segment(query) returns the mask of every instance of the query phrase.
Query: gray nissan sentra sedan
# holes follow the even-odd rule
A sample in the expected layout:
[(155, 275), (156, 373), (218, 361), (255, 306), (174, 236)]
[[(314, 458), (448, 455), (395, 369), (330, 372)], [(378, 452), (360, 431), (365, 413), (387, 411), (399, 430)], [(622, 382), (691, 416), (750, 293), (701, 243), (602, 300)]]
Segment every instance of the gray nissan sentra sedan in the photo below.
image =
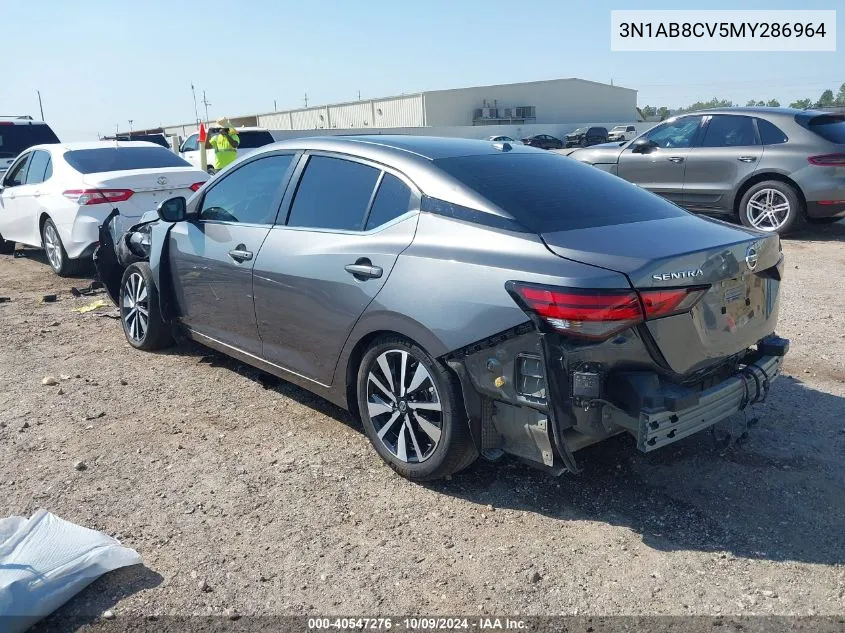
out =
[(95, 263), (120, 312), (127, 341), (137, 349), (152, 350), (172, 344), (174, 331), (318, 394), (358, 415), (377, 453), (400, 474), (414, 480), (432, 480), (466, 468), (480, 455), (493, 460), (506, 452), (556, 473), (579, 471), (577, 450), (620, 433), (631, 433), (641, 451), (653, 451), (710, 426), (764, 398), (779, 370), (789, 342), (775, 335), (783, 261), (779, 237), (696, 216), (628, 182), (562, 156), (515, 144), (429, 137), (363, 136), (297, 139), (268, 146), (228, 167), (189, 199), (173, 198), (123, 235), (113, 236), (112, 217), (104, 224)]

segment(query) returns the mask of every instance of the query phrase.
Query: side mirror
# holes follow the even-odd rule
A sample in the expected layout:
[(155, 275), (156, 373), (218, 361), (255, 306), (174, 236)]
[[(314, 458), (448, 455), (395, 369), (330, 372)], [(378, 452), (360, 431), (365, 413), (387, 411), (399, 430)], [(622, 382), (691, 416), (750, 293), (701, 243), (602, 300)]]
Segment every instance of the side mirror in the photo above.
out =
[(183, 221), (187, 218), (186, 197), (179, 196), (164, 201), (158, 205), (157, 209), (158, 217), (167, 222), (179, 222)]
[(632, 144), (631, 147), (633, 153), (649, 153), (658, 146), (656, 143), (648, 139), (643, 138), (635, 140)]

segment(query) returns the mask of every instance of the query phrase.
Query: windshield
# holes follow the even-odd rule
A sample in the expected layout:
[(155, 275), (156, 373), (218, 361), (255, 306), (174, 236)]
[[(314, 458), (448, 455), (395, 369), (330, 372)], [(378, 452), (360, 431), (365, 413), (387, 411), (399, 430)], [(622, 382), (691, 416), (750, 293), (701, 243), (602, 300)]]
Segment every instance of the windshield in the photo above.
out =
[(69, 151), (63, 155), (69, 165), (79, 172), (85, 174), (115, 171), (171, 167), (190, 167), (189, 163), (170, 151), (161, 147), (111, 147)]
[(581, 128), (579, 128), (573, 131), (571, 134), (582, 134), (586, 132), (587, 130), (586, 126)]
[(590, 166), (583, 165), (569, 158), (555, 154), (520, 153), (465, 156), (434, 160), (435, 165), (477, 192), (508, 213), (520, 224), (533, 232), (540, 233), (628, 223), (683, 216), (687, 213), (675, 205), (628, 182)]
[(15, 157), (26, 149), (35, 145), (57, 143), (59, 140), (48, 125), (42, 124), (30, 125), (0, 124), (0, 157), (9, 158)]
[(625, 131), (627, 127), (623, 126), (615, 126), (617, 127), (613, 127), (611, 131)]

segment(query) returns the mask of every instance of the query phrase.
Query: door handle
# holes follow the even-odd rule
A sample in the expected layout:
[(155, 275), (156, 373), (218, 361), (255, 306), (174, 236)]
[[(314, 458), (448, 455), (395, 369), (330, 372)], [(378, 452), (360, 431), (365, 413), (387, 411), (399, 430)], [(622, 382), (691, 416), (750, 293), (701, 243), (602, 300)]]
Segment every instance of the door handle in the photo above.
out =
[(741, 156), (737, 158), (737, 160), (742, 162), (749, 163), (756, 161), (758, 159), (754, 156)]
[(347, 272), (351, 274), (357, 279), (362, 280), (380, 278), (383, 274), (383, 270), (381, 267), (373, 265), (369, 259), (363, 258), (356, 261), (355, 264), (349, 264), (344, 267)]
[(674, 156), (668, 158), (669, 161), (675, 163), (680, 163), (684, 162), (684, 157)]
[(253, 254), (251, 251), (247, 250), (244, 244), (240, 244), (234, 249), (229, 251), (228, 254), (232, 259), (239, 263), (246, 261), (252, 260)]

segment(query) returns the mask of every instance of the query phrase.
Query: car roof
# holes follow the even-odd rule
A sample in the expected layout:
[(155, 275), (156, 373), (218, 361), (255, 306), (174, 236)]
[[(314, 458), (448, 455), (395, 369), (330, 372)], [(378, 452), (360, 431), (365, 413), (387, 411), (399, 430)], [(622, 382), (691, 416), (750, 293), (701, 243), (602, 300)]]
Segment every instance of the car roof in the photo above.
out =
[(72, 142), (35, 145), (28, 149), (60, 150), (71, 151), (110, 148), (122, 148), (155, 147), (164, 149), (161, 145), (146, 141), (92, 141), (88, 142)]
[(802, 114), (809, 116), (822, 115), (831, 113), (820, 110), (809, 109), (805, 110), (785, 107), (778, 107), (750, 106), (743, 107), (715, 108), (682, 113), (674, 116), (700, 115), (703, 114), (711, 115), (716, 114), (740, 114), (764, 116), (769, 116), (777, 118), (792, 118), (796, 115)]
[(0, 116), (0, 120), (4, 123), (10, 123), (18, 125), (47, 125), (46, 121), (34, 120), (27, 116)]
[[(502, 150), (488, 140), (482, 140), (448, 137), (373, 134), (369, 135), (307, 137), (287, 140), (267, 146), (261, 149), (277, 148), (332, 151), (357, 154), (362, 151), (368, 154), (380, 154), (386, 159), (393, 157), (412, 155), (429, 161), (463, 156), (493, 154), (499, 154)], [(535, 152), (542, 151), (515, 144), (510, 151), (517, 152)]]

